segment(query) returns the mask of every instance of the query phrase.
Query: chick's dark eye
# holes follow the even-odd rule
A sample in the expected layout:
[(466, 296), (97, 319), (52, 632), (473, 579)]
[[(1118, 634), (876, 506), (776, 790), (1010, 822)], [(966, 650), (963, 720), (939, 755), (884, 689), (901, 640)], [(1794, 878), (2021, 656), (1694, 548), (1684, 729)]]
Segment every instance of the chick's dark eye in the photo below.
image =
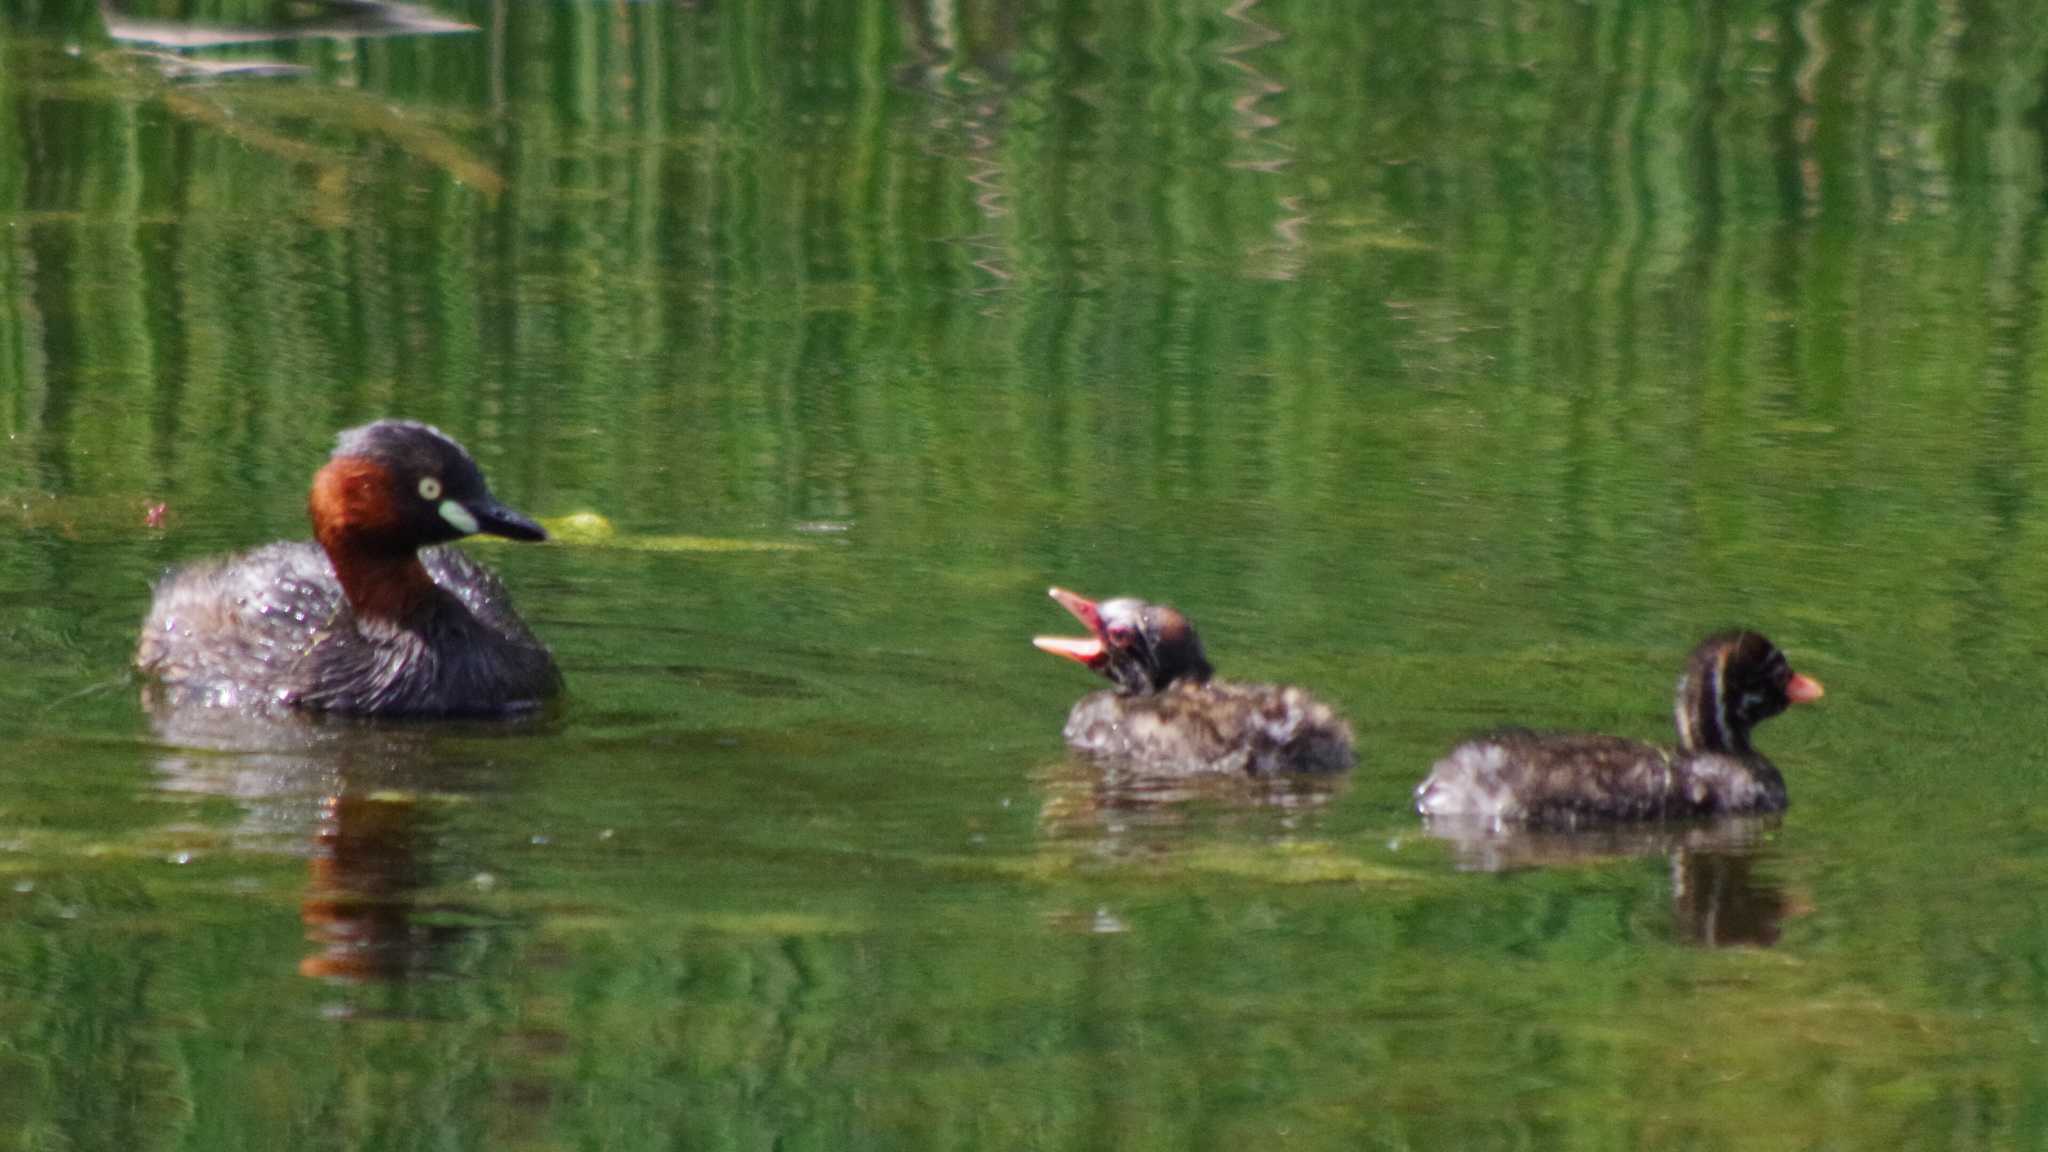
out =
[(1107, 630), (1107, 636), (1111, 644), (1120, 647), (1128, 647), (1134, 639), (1134, 630), (1131, 626), (1124, 624), (1112, 624)]

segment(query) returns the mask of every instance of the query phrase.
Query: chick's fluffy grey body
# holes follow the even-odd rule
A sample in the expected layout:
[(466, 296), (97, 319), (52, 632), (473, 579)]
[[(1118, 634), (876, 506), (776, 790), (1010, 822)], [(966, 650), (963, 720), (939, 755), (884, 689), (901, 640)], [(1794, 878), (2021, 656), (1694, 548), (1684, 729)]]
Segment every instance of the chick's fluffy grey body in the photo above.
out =
[(1426, 816), (1474, 819), (1494, 824), (1514, 822), (1567, 827), (1594, 820), (1663, 820), (1783, 811), (1787, 804), (1785, 781), (1776, 767), (1753, 747), (1751, 729), (1796, 703), (1820, 698), (1820, 683), (1794, 672), (1785, 654), (1757, 631), (1733, 630), (1708, 636), (1691, 652), (1672, 699), (1677, 745), (1673, 750), (1602, 734), (1547, 734), (1514, 728), (1466, 740), (1449, 750), (1415, 791), (1417, 809)]
[(1068, 744), (1078, 751), (1161, 773), (1266, 777), (1289, 773), (1332, 773), (1348, 770), (1353, 764), (1352, 730), (1334, 711), (1297, 687), (1211, 680), (1203, 683), (1179, 682), (1151, 695), (1123, 695), (1106, 690), (1084, 697), (1070, 711), (1063, 734)]
[(435, 585), (432, 601), (405, 623), (359, 618), (351, 609), (330, 561), (319, 546), (309, 541), (273, 544), (242, 554), (174, 570), (158, 587), (136, 656), (138, 668), (159, 680), (177, 703), (196, 701), (229, 707), (273, 704), (325, 712), (400, 715), (473, 711), (475, 701), (490, 701), (490, 711), (514, 711), (533, 706), (559, 688), (559, 675), (548, 652), (519, 619), (496, 576), (455, 547), (424, 548), (418, 558)]
[(1508, 730), (1466, 740), (1447, 752), (1417, 791), (1417, 806), (1424, 814), (1467, 817), (1495, 823), (1519, 822), (1567, 827), (1588, 820), (1670, 820), (1738, 813), (1782, 812), (1788, 802), (1783, 776), (1760, 753), (1677, 753), (1649, 744), (1610, 736)]

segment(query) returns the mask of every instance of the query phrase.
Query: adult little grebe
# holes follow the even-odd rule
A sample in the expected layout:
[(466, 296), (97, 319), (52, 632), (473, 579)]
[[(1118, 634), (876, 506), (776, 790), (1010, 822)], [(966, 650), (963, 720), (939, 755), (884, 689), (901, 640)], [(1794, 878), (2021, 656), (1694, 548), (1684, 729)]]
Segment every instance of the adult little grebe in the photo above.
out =
[(506, 713), (531, 708), (561, 686), (553, 658), (516, 615), (498, 578), (455, 548), (421, 548), (481, 532), (529, 542), (547, 538), (541, 526), (493, 498), (477, 465), (460, 445), (433, 427), (408, 421), (386, 420), (343, 432), (328, 463), (314, 477), (309, 504), (316, 542), (275, 543), (241, 555), (185, 566), (159, 584), (139, 642), (135, 663), (169, 690), (173, 703), (200, 702), (228, 707), (279, 704), (308, 711), (397, 716)]
[(1597, 820), (1648, 820), (1781, 811), (1788, 803), (1782, 774), (1749, 742), (1752, 727), (1793, 705), (1821, 698), (1821, 683), (1793, 671), (1783, 653), (1757, 632), (1736, 631), (1711, 635), (1694, 650), (1678, 683), (1674, 711), (1678, 740), (1676, 750), (1600, 734), (1551, 734), (1509, 730), (1464, 741), (1439, 760), (1415, 792), (1417, 809), (1426, 816), (1567, 826)]
[(1115, 687), (1086, 696), (1072, 708), (1063, 733), (1074, 749), (1159, 773), (1270, 776), (1286, 773), (1326, 773), (1347, 770), (1354, 763), (1352, 730), (1338, 715), (1298, 687), (1216, 681), (1191, 623), (1173, 608), (1122, 597), (1097, 603), (1056, 587), (1049, 594), (1090, 629), (1089, 638), (1035, 637), (1034, 644), (1042, 650), (1074, 660), (1109, 679)]

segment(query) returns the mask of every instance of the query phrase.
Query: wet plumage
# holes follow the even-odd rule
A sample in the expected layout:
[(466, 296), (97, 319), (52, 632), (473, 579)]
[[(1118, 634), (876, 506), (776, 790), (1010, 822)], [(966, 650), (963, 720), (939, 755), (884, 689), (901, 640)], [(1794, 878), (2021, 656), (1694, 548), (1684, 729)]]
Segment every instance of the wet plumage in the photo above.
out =
[(1038, 638), (1039, 648), (1073, 659), (1111, 680), (1115, 687), (1085, 696), (1069, 713), (1063, 736), (1073, 749), (1142, 770), (1166, 774), (1268, 777), (1292, 773), (1333, 773), (1350, 769), (1354, 759), (1352, 730), (1340, 716), (1300, 688), (1285, 685), (1243, 684), (1216, 679), (1191, 624), (1173, 608), (1131, 599), (1092, 602), (1055, 588), (1051, 594), (1088, 626), (1091, 636), (1080, 639)]
[(1587, 821), (1680, 819), (1725, 814), (1781, 811), (1788, 802), (1780, 771), (1750, 743), (1751, 728), (1795, 703), (1819, 698), (1820, 684), (1793, 672), (1784, 654), (1754, 631), (1711, 635), (1694, 650), (1679, 681), (1673, 710), (1678, 743), (1672, 750), (1607, 735), (1504, 730), (1462, 742), (1439, 760), (1416, 791), (1417, 809), (1429, 816), (1567, 826)]
[(1070, 712), (1062, 735), (1071, 747), (1088, 754), (1170, 767), (1188, 773), (1271, 776), (1287, 773), (1341, 772), (1353, 766), (1352, 738), (1349, 728), (1331, 709), (1297, 687), (1212, 680), (1205, 683), (1179, 683), (1149, 696), (1129, 697), (1107, 690), (1085, 696)]
[(497, 577), (456, 548), (421, 547), (481, 530), (525, 540), (545, 537), (537, 525), (493, 500), (468, 453), (435, 429), (385, 420), (344, 434), (334, 456), (316, 479), (312, 508), (318, 542), (279, 543), (178, 569), (159, 585), (138, 645), (136, 663), (174, 706), (267, 707), (367, 715), (489, 714), (531, 708), (561, 686), (552, 657), (518, 617)]

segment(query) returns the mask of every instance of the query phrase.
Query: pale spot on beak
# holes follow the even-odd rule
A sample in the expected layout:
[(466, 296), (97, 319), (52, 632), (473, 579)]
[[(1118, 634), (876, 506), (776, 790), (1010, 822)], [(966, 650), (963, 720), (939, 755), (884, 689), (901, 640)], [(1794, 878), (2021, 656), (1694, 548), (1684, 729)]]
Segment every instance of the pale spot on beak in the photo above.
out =
[(441, 517), (463, 534), (467, 535), (476, 534), (481, 526), (473, 514), (456, 500), (442, 500), (437, 508)]

